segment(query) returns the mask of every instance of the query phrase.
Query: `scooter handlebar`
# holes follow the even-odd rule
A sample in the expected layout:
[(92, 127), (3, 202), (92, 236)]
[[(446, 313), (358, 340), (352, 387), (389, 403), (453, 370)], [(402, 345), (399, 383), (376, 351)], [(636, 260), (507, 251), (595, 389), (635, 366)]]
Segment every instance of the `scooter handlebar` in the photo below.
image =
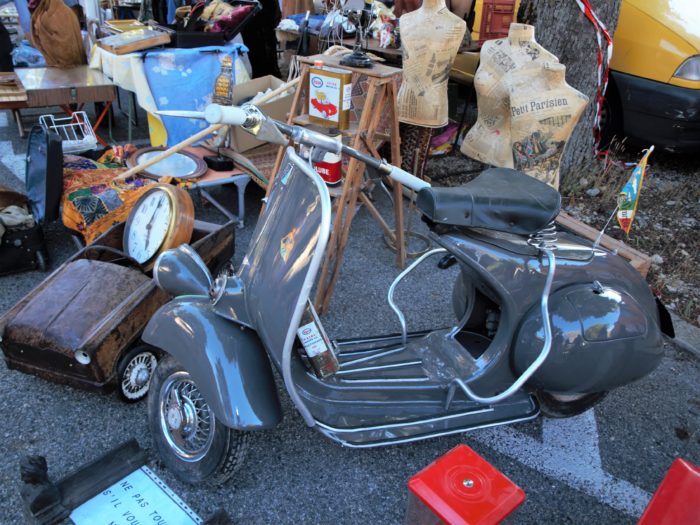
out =
[(320, 148), (324, 151), (336, 153), (343, 153), (355, 158), (376, 169), (387, 175), (393, 179), (417, 192), (424, 188), (431, 187), (429, 183), (405, 171), (400, 168), (389, 164), (385, 161), (374, 157), (351, 147), (343, 144), (328, 136), (308, 129), (297, 126), (291, 126), (280, 122), (276, 122), (277, 127), (284, 133), (288, 135), (296, 143)]
[(398, 167), (392, 165), (389, 175), (392, 179), (417, 192), (425, 188), (432, 187), (429, 183), (405, 171)]
[(217, 104), (209, 104), (205, 109), (204, 114), (205, 120), (210, 124), (222, 124), (236, 126), (242, 125), (247, 121), (248, 116), (245, 110), (236, 106), (224, 106)]
[[(289, 136), (295, 143), (313, 147), (317, 147), (324, 151), (347, 154), (377, 169), (403, 185), (418, 192), (422, 189), (430, 187), (429, 183), (397, 167), (345, 145), (326, 135), (298, 126), (293, 126), (280, 122), (274, 121), (275, 125), (279, 131)], [(222, 124), (240, 126), (245, 126), (248, 119), (255, 120), (253, 115), (243, 108), (234, 106), (223, 106), (216, 104), (211, 104), (206, 107), (204, 114), (206, 120), (211, 124)], [(258, 111), (261, 119), (266, 118)]]

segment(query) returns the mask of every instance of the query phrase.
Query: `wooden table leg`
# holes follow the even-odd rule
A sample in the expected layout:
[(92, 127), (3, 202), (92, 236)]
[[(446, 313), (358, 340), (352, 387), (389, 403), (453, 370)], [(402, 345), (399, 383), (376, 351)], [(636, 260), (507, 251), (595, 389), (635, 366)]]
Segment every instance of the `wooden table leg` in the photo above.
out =
[(112, 101), (107, 101), (103, 110), (97, 118), (93, 127), (97, 139), (103, 146), (107, 147), (108, 146), (107, 142), (102, 139), (97, 132), (97, 130), (102, 122), (107, 113), (110, 109), (112, 105)]
[[(349, 162), (347, 175), (343, 185), (343, 189), (336, 214), (334, 226), (329, 243), (319, 278), (315, 302), (316, 309), (320, 313), (327, 311), (333, 290), (339, 276), (340, 266), (352, 221), (364, 171), (364, 164), (353, 158)], [(373, 116), (377, 93), (377, 83), (375, 79), (370, 79), (365, 104), (358, 127), (360, 131), (368, 128)], [(362, 143), (362, 138), (358, 132), (354, 140), (353, 147), (359, 149)]]
[(19, 109), (12, 109), (12, 113), (16, 123), (17, 123), (20, 138), (25, 138), (25, 133), (22, 120), (21, 114)]
[[(401, 270), (404, 268), (406, 260), (406, 249), (404, 235), (403, 206), (403, 189), (400, 183), (393, 181), (394, 201), (394, 207), (396, 234), (396, 240), (397, 264)], [(393, 114), (391, 120), (392, 124), (391, 137), (391, 157), (392, 163), (396, 166), (401, 166), (400, 139), (399, 123), (396, 113), (398, 84), (395, 77), (388, 87), (390, 91), (389, 97), (390, 101), (389, 105)]]
[[(298, 86), (295, 92), (290, 112), (287, 119), (287, 124), (293, 124), (293, 120), (299, 108), (299, 103), (305, 89), (308, 84), (309, 66), (304, 64), (300, 73)], [(285, 152), (287, 146), (280, 146), (273, 169), (266, 188), (266, 197), (268, 196), (277, 173), (280, 168)]]
[(362, 203), (371, 215), (384, 231), (385, 234), (390, 241), (394, 243), (396, 242), (395, 236), (394, 232), (381, 215), (370, 199), (365, 192), (361, 191), (359, 193), (359, 198)]
[[(393, 193), (395, 227), (396, 231), (391, 235), (397, 254), (397, 265), (401, 270), (405, 266), (406, 258), (406, 252), (403, 215), (403, 191), (401, 185), (390, 180)], [(396, 79), (392, 79), (385, 87), (379, 108), (389, 107), (392, 114), (392, 128), (390, 132), (391, 156), (392, 164), (401, 166), (400, 141), (398, 126), (398, 120), (394, 113), (396, 105), (397, 87)], [(381, 158), (374, 144), (374, 136), (381, 117), (381, 111), (377, 111), (369, 127), (368, 135), (363, 137), (365, 146), (370, 153), (377, 158)]]

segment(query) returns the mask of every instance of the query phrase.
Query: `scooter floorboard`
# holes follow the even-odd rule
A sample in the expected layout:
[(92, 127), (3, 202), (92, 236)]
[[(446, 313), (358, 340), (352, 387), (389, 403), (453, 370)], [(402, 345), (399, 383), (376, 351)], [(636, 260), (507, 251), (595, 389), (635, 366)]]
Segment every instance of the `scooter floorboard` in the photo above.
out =
[[(405, 346), (400, 335), (337, 341), (340, 368), (336, 375), (321, 382), (321, 390), (302, 392), (311, 406), (320, 431), (329, 437), (347, 446), (370, 447), (406, 442), (531, 419), (539, 415), (539, 407), (535, 399), (526, 392), (519, 392), (498, 404), (486, 405), (475, 402), (458, 393), (450, 406), (446, 406), (448, 387), (454, 377), (466, 378), (478, 368), (475, 356), (481, 354), (491, 341), (474, 333), (467, 339), (476, 346), (468, 350), (455, 342), (441, 343), (447, 330), (409, 334)], [(437, 359), (441, 361), (441, 374), (435, 374)]]
[(539, 407), (535, 399), (525, 392), (518, 392), (507, 400), (495, 405), (482, 405), (472, 402), (470, 408), (439, 413), (426, 417), (370, 426), (344, 427), (330, 425), (318, 420), (316, 427), (321, 433), (345, 446), (359, 448), (368, 448), (405, 443), (465, 432), (477, 429), (531, 420), (539, 416)]
[(342, 382), (380, 382), (384, 380), (394, 382), (422, 382), (447, 386), (455, 378), (466, 380), (479, 369), (475, 356), (481, 355), (491, 342), (488, 338), (475, 334), (470, 334), (468, 349), (452, 338), (447, 336), (449, 328), (425, 333), (411, 333), (407, 339), (407, 344), (403, 345), (400, 336), (388, 336), (384, 338), (375, 338), (358, 342), (346, 341), (339, 345), (339, 369), (334, 378)]

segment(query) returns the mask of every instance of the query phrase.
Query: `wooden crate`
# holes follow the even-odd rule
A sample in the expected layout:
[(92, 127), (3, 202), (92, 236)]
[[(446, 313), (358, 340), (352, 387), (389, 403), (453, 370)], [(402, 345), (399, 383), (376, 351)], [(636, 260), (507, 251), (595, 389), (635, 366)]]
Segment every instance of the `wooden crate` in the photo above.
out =
[(97, 41), (98, 46), (113, 54), (121, 55), (170, 43), (171, 39), (171, 35), (164, 32), (147, 29), (137, 29), (103, 38)]
[[(609, 250), (614, 251), (629, 262), (642, 276), (646, 277), (651, 264), (651, 260), (649, 256), (635, 249), (630, 247), (621, 241), (615, 239), (607, 235), (603, 235), (599, 244), (603, 247)], [(577, 220), (564, 212), (560, 212), (556, 219), (556, 223), (563, 228), (591, 241), (595, 241), (600, 234), (599, 230)]]
[(127, 19), (125, 20), (110, 20), (105, 22), (105, 25), (115, 33), (122, 33), (128, 31), (145, 29), (147, 27), (142, 23), (137, 20), (133, 19)]
[(2, 72), (0, 75), (0, 102), (20, 102), (27, 101), (27, 93), (22, 83), (14, 72)]

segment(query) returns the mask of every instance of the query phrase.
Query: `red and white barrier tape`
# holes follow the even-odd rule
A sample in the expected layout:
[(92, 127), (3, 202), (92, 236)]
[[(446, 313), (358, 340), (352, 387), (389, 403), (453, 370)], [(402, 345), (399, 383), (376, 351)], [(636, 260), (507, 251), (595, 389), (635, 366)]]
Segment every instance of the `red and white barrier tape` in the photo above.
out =
[[(608, 85), (609, 73), (609, 64), (612, 57), (613, 47), (612, 39), (606, 27), (598, 17), (591, 7), (589, 0), (575, 0), (580, 9), (592, 24), (596, 31), (596, 37), (598, 49), (597, 66), (597, 78), (596, 111), (594, 121), (593, 131), (595, 142), (595, 148), (599, 144), (601, 136), (600, 123), (604, 94)], [(603, 50), (603, 37), (606, 42), (606, 48), (605, 53)]]

